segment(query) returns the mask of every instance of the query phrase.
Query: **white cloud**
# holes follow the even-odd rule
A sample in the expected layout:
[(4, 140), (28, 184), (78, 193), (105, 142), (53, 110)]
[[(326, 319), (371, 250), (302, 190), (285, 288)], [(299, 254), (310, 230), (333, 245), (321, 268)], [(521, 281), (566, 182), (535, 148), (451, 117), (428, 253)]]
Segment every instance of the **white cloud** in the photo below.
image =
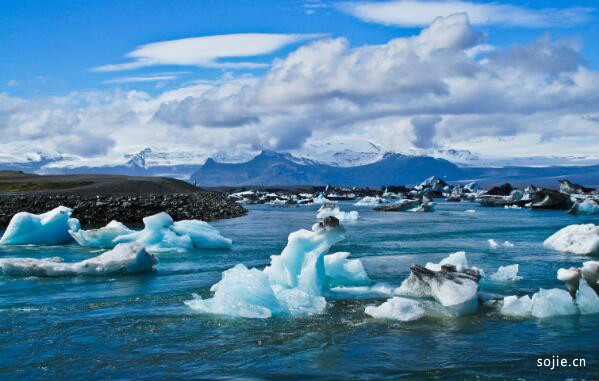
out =
[[(599, 100), (599, 72), (586, 67), (575, 43), (551, 40), (546, 35), (528, 44), (503, 49), (486, 47), (483, 36), (471, 28), (465, 14), (439, 19), (416, 35), (393, 39), (383, 44), (354, 47), (344, 38), (325, 38), (299, 47), (283, 59), (277, 59), (265, 74), (249, 76), (226, 75), (219, 80), (190, 84), (154, 95), (138, 91), (119, 91), (69, 94), (62, 97), (27, 99), (0, 94), (0, 129), (4, 144), (28, 143), (36, 147), (89, 156), (115, 155), (158, 144), (176, 149), (191, 151), (241, 147), (281, 149), (295, 149), (308, 140), (323, 140), (358, 136), (381, 142), (385, 149), (408, 149), (415, 145), (470, 149), (486, 154), (514, 153), (579, 155), (596, 152), (599, 141), (596, 123)], [(91, 146), (86, 141), (99, 142)]]
[(19, 82), (17, 80), (13, 79), (12, 79), (8, 81), (7, 84), (8, 87), (17, 87), (19, 86)]
[(451, 0), (446, 1), (406, 0), (376, 2), (366, 1), (353, 1), (340, 3), (339, 7), (342, 11), (368, 22), (405, 27), (416, 27), (429, 25), (437, 17), (444, 17), (458, 13), (467, 13), (472, 23), (476, 25), (498, 25), (512, 27), (539, 28), (566, 27), (583, 24), (589, 21), (594, 10), (592, 8), (576, 7), (559, 9), (549, 8), (534, 9), (502, 3), (481, 3)]
[(131, 62), (99, 66), (91, 69), (96, 72), (107, 72), (136, 69), (144, 67), (162, 65), (171, 65), (194, 66), (221, 68), (254, 68), (268, 66), (262, 63), (230, 61), (221, 61), (221, 59), (232, 58), (243, 58), (259, 56), (269, 54), (282, 48), (287, 45), (320, 37), (318, 34), (270, 34), (249, 33), (245, 34), (235, 34), (207, 36), (157, 42), (143, 45), (126, 55), (135, 60)]

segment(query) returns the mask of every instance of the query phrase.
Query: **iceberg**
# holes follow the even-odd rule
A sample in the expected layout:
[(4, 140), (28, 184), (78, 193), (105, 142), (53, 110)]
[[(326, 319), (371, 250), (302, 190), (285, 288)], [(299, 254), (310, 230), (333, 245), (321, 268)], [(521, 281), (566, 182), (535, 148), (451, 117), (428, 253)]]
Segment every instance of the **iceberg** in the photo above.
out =
[(303, 229), (294, 232), (289, 235), (287, 244), (280, 255), (271, 256), (271, 263), (262, 271), (255, 269), (247, 269), (242, 263), (224, 272), (221, 280), (210, 289), (214, 292), (213, 298), (203, 299), (196, 295), (192, 300), (185, 302), (189, 307), (199, 312), (251, 318), (266, 318), (279, 315), (312, 314), (322, 312), (326, 307), (325, 296), (329, 295), (331, 287), (361, 285), (370, 283), (359, 259), (347, 260), (348, 253), (335, 253), (325, 258), (330, 247), (344, 238), (344, 231), (335, 217), (326, 217), (324, 221), (313, 225), (311, 231)]
[(86, 230), (69, 230), (69, 233), (74, 240), (80, 245), (86, 247), (111, 248), (115, 247), (116, 243), (114, 242), (117, 237), (129, 234), (136, 232), (133, 230), (128, 228), (123, 224), (117, 221), (113, 220), (104, 227), (103, 228)]
[(415, 265), (411, 266), (411, 273), (394, 292), (397, 295), (417, 297), (432, 297), (440, 303), (452, 315), (462, 315), (474, 312), (478, 306), (478, 282), (482, 274), (477, 268), (469, 266), (464, 252), (456, 252), (438, 263), (427, 263), (425, 267)]
[(40, 277), (60, 277), (84, 275), (93, 276), (136, 273), (151, 270), (154, 265), (157, 264), (157, 259), (151, 254), (147, 252), (142, 244), (136, 243), (132, 244), (122, 244), (118, 245), (113, 249), (93, 258), (74, 263), (67, 263), (63, 262), (62, 258), (56, 257), (42, 259), (30, 258), (4, 258), (0, 259), (0, 274), (11, 276), (27, 277), (31, 276)]
[(499, 246), (499, 244), (493, 239), (488, 239), (489, 247), (492, 249), (497, 249)]
[(544, 246), (548, 248), (568, 253), (586, 255), (599, 254), (599, 228), (593, 224), (582, 224), (580, 225), (570, 225), (558, 231), (544, 241)]
[(384, 198), (377, 196), (372, 197), (368, 196), (367, 195), (353, 205), (358, 206), (377, 206), (379, 205), (388, 203), (388, 200)]
[(587, 284), (586, 280), (582, 279), (580, 283), (579, 287), (576, 293), (576, 304), (579, 310), (580, 314), (592, 314), (599, 313), (599, 297), (595, 291)]
[(518, 276), (519, 266), (517, 263), (512, 265), (504, 266), (500, 266), (497, 271), (497, 272), (490, 275), (490, 279), (495, 282), (505, 282), (516, 281), (522, 279), (522, 277)]
[(568, 212), (569, 214), (580, 215), (599, 215), (599, 204), (594, 201), (586, 199), (581, 202), (575, 202), (572, 207)]
[(317, 219), (321, 220), (327, 217), (331, 216), (336, 218), (340, 221), (344, 222), (345, 221), (357, 221), (359, 217), (359, 213), (356, 211), (345, 212), (340, 210), (339, 206), (333, 206), (325, 204), (319, 209), (317, 215)]
[(107, 248), (111, 248), (120, 243), (131, 243), (136, 242), (143, 243), (148, 251), (153, 252), (176, 250), (181, 251), (194, 248), (205, 249), (230, 248), (232, 243), (230, 239), (223, 237), (216, 228), (203, 221), (195, 220), (184, 220), (173, 222), (172, 218), (166, 213), (163, 212), (143, 218), (144, 229), (140, 231), (131, 230), (121, 223), (116, 221), (111, 222), (103, 228), (90, 230), (69, 230), (69, 233), (76, 242), (83, 246)]
[(504, 297), (503, 304), (501, 308), (500, 313), (507, 316), (516, 317), (527, 317), (531, 316), (532, 306), (532, 300), (529, 295), (525, 295), (519, 298), (517, 296), (513, 295)]
[(532, 316), (539, 318), (545, 318), (564, 315), (573, 315), (578, 314), (578, 309), (570, 295), (566, 290), (554, 288), (555, 289), (542, 289), (533, 295), (532, 300), (532, 307), (531, 312)]
[(0, 245), (25, 245), (29, 244), (38, 245), (56, 245), (71, 241), (72, 239), (68, 232), (70, 229), (74, 231), (79, 230), (79, 220), (70, 217), (72, 209), (62, 206), (60, 206), (50, 211), (39, 215), (26, 212), (20, 212), (14, 215), (10, 221), (8, 226), (0, 241)]
[(464, 213), (471, 214), (472, 214), (476, 213), (476, 210), (470, 209), (466, 210), (465, 209)]
[(313, 198), (313, 204), (321, 204), (330, 203), (331, 201), (325, 197), (321, 192), (316, 198)]
[(347, 259), (350, 254), (349, 252), (339, 252), (326, 255), (324, 257), (325, 272), (328, 282), (329, 287), (336, 287), (341, 286), (345, 287), (366, 286), (371, 284), (372, 282), (364, 269), (362, 263), (359, 259)]
[(393, 297), (382, 304), (378, 306), (367, 306), (365, 309), (365, 313), (375, 318), (380, 318), (404, 321), (411, 321), (419, 319), (425, 315), (425, 310), (421, 307), (417, 301), (400, 297)]

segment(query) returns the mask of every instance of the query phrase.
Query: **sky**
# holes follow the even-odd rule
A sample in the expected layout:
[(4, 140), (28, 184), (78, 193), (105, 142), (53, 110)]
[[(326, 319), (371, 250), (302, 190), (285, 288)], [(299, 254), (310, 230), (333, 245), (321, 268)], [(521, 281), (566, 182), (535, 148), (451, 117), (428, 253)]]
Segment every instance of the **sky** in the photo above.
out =
[(0, 150), (5, 157), (38, 150), (57, 151), (83, 158), (114, 158), (148, 147), (170, 151), (205, 151), (247, 149), (296, 150), (309, 143), (357, 139), (374, 141), (388, 150), (435, 149), (467, 149), (484, 155), (507, 156), (567, 155), (597, 155), (599, 146), (599, 15), (595, 1), (543, 1), (499, 2), (399, 0), (393, 1), (330, 1), (320, 0), (274, 1), (152, 0), (136, 1), (63, 1), (3, 0), (0, 4), (0, 132)]

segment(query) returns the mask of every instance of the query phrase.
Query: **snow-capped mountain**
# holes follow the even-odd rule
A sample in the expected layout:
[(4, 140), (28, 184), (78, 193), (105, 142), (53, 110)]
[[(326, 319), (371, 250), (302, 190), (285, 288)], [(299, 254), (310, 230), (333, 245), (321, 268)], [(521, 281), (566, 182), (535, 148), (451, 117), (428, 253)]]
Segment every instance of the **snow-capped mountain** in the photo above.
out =
[(367, 140), (347, 139), (342, 141), (317, 143), (315, 142), (307, 142), (302, 148), (290, 151), (296, 157), (302, 157), (326, 164), (342, 167), (348, 167), (368, 164), (380, 160), (383, 156), (385, 152), (378, 143)]

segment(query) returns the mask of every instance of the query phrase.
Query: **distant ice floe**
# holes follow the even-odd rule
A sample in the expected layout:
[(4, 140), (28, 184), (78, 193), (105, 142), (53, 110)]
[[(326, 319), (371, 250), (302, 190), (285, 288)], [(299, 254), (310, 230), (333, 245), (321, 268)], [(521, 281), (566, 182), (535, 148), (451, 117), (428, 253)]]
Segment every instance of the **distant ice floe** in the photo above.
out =
[(496, 249), (502, 246), (505, 248), (512, 248), (515, 246), (512, 242), (508, 241), (504, 241), (501, 245), (495, 240), (493, 239), (489, 239), (488, 241), (490, 249)]
[(321, 220), (327, 217), (331, 216), (337, 218), (340, 222), (357, 221), (359, 218), (359, 213), (356, 211), (345, 212), (340, 210), (339, 206), (327, 204), (323, 204), (323, 206), (319, 210), (317, 214), (317, 219)]
[(321, 193), (315, 198), (313, 198), (313, 204), (322, 204), (328, 203), (332, 202), (324, 196), (325, 195)]
[(367, 306), (365, 309), (365, 313), (373, 317), (403, 321), (411, 321), (419, 319), (425, 316), (425, 311), (417, 301), (401, 297), (394, 297), (378, 306)]
[(70, 230), (78, 230), (80, 225), (78, 219), (70, 217), (72, 209), (62, 206), (60, 206), (50, 211), (39, 215), (26, 212), (20, 212), (14, 215), (0, 241), (1, 245), (25, 245), (29, 244), (40, 245), (56, 245), (71, 241), (72, 239), (68, 232)]
[(184, 250), (196, 248), (201, 249), (229, 248), (232, 244), (231, 240), (222, 236), (217, 229), (203, 221), (195, 220), (183, 220), (175, 222), (167, 213), (163, 212), (143, 218), (144, 230), (136, 231), (128, 228), (120, 222), (112, 221), (103, 228), (88, 230), (69, 230), (69, 234), (82, 246), (90, 247), (111, 248), (120, 243), (130, 243), (134, 242), (143, 243), (148, 251), (155, 252), (177, 250)]
[(389, 202), (387, 199), (377, 196), (372, 197), (368, 196), (367, 195), (353, 205), (358, 206), (377, 206), (382, 204), (386, 204)]
[(489, 276), (492, 281), (500, 283), (503, 282), (507, 282), (516, 281), (522, 279), (522, 277), (518, 276), (519, 266), (517, 263), (512, 265), (504, 266), (500, 266), (497, 271)]
[(247, 269), (242, 263), (224, 272), (221, 281), (212, 286), (211, 290), (214, 294), (213, 298), (203, 299), (197, 295), (191, 300), (184, 303), (191, 308), (203, 313), (227, 315), (236, 317), (257, 318), (266, 318), (279, 315), (313, 314), (322, 312), (326, 306), (326, 296), (330, 295), (332, 287), (341, 288), (371, 283), (358, 259), (347, 260), (348, 253), (338, 253), (326, 255), (330, 247), (344, 238), (343, 229), (335, 218), (328, 217), (324, 222), (315, 224), (311, 231), (303, 229), (290, 234), (287, 245), (280, 255), (271, 256), (271, 263), (262, 271), (255, 269)]
[(137, 273), (151, 270), (158, 261), (154, 256), (146, 251), (143, 244), (119, 244), (115, 248), (96, 257), (73, 263), (65, 263), (62, 258), (56, 257), (42, 259), (30, 258), (0, 258), (0, 275), (27, 277), (33, 276), (38, 277), (62, 277), (83, 275), (94, 276)]
[(599, 228), (593, 224), (582, 224), (580, 225), (570, 225), (558, 231), (544, 241), (544, 246), (548, 248), (567, 253), (584, 255), (599, 254)]
[(470, 209), (469, 210), (465, 210), (464, 213), (471, 214), (477, 213), (476, 212), (476, 210)]
[(599, 204), (592, 200), (585, 199), (581, 202), (575, 202), (572, 207), (568, 212), (569, 214), (582, 215), (599, 215)]

